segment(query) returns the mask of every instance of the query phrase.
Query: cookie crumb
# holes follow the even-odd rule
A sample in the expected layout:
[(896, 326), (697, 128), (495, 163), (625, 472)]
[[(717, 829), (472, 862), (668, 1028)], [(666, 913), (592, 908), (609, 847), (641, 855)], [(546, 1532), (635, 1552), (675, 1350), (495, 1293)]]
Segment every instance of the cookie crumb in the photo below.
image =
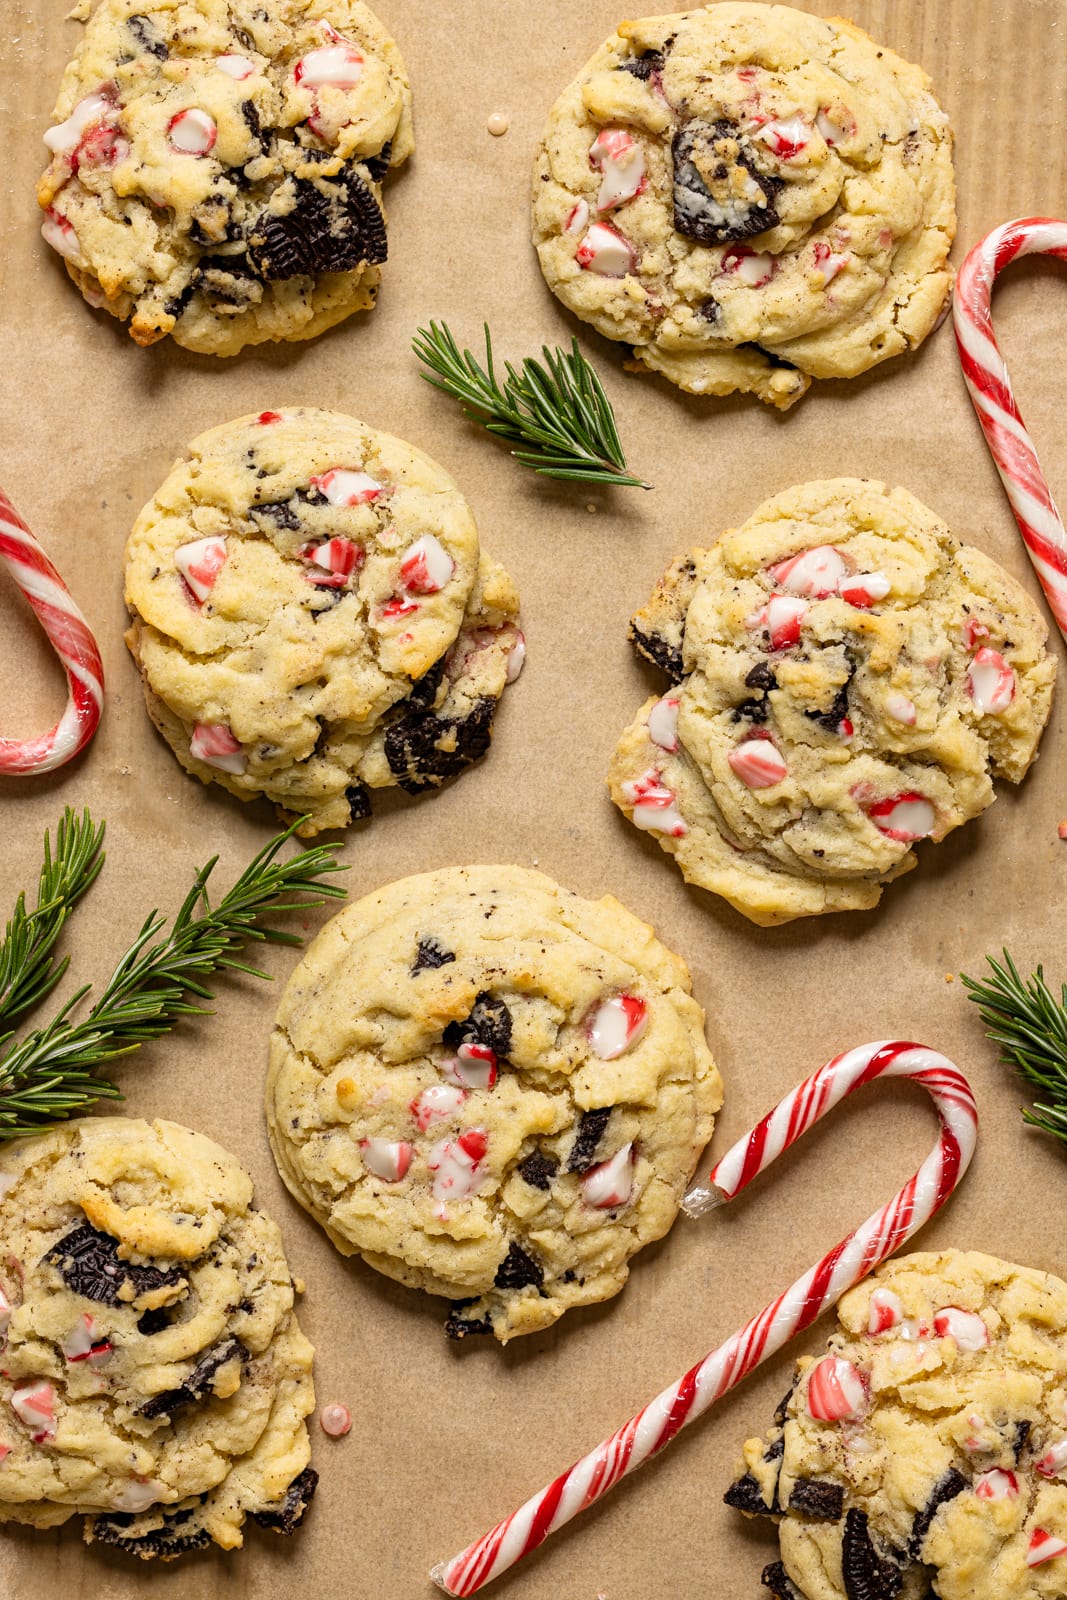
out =
[(597, 512), (598, 508), (597, 504), (592, 501), (586, 502), (586, 509), (588, 513), (593, 514)]
[(67, 14), (66, 20), (81, 22), (88, 22), (92, 8), (92, 0), (77, 0), (77, 2)]
[(488, 117), (486, 126), (489, 133), (495, 137), (500, 137), (507, 133), (509, 126), (509, 119), (503, 112), (494, 112)]
[(946, 983), (950, 983), (954, 982), (955, 975), (950, 972), (944, 974), (944, 978)]

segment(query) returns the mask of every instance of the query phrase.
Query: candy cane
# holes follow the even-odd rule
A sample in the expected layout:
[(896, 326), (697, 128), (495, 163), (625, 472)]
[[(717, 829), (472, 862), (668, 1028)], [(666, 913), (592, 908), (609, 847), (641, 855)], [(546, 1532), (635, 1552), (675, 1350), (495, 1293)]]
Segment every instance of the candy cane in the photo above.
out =
[(1067, 223), (1053, 219), (1027, 218), (1012, 221), (991, 232), (970, 251), (959, 273), (954, 294), (954, 325), (962, 367), (970, 395), (1028, 552), (1060, 631), (1067, 639), (1067, 534), (1014, 398), (1007, 371), (993, 332), (990, 306), (993, 283), (1000, 272), (1018, 256), (1037, 253), (1067, 259)]
[(21, 774), (48, 772), (72, 759), (92, 738), (100, 719), (104, 691), (102, 660), (88, 624), (53, 564), (0, 489), (0, 558), (33, 608), (66, 672), (69, 688), (67, 708), (55, 728), (32, 740), (0, 739), (0, 773)]
[(471, 1546), (433, 1570), (432, 1580), (450, 1596), (470, 1596), (530, 1552), (579, 1512), (597, 1501), (625, 1476), (663, 1449), (685, 1424), (697, 1418), (907, 1240), (941, 1207), (967, 1170), (977, 1137), (977, 1108), (967, 1079), (945, 1056), (917, 1044), (884, 1041), (856, 1048), (830, 1061), (783, 1100), (760, 1124), (731, 1148), (704, 1181), (692, 1186), (684, 1207), (693, 1216), (731, 1200), (845, 1096), (878, 1078), (904, 1077), (923, 1085), (933, 1098), (941, 1123), (939, 1142), (918, 1171), (883, 1209), (873, 1215), (743, 1328), (662, 1393), (608, 1439)]

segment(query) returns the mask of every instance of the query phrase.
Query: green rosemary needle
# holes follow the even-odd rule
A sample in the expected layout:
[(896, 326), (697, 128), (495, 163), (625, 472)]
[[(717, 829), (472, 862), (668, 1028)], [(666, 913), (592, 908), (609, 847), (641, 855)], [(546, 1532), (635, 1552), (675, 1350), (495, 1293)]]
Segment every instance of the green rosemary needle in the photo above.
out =
[(516, 460), (546, 477), (590, 483), (648, 488), (652, 486), (628, 471), (611, 404), (593, 367), (585, 360), (575, 338), (570, 351), (542, 347), (543, 362), (527, 356), (519, 369), (506, 361), (503, 380), (497, 375), (489, 326), (485, 324), (485, 366), (467, 349), (461, 350), (447, 324), (431, 322), (428, 328), (419, 327), (413, 342), (414, 353), (431, 371), (421, 374), (427, 382), (459, 401), (466, 416), (496, 436), (525, 447), (511, 451)]
[(1067, 1144), (1067, 984), (1062, 986), (1061, 997), (1057, 999), (1046, 982), (1040, 965), (1027, 981), (1020, 975), (1008, 951), (1003, 951), (1003, 966), (991, 957), (986, 957), (993, 974), (983, 983), (961, 974), (970, 999), (977, 1004), (989, 1038), (999, 1047), (1002, 1061), (1016, 1070), (1024, 1080), (1040, 1091), (1042, 1097), (1023, 1113), (1025, 1120)]
[(62, 1006), (52, 1020), (0, 1054), (0, 1141), (41, 1130), (103, 1098), (121, 1097), (117, 1086), (95, 1075), (98, 1066), (168, 1032), (182, 1016), (209, 1014), (209, 1008), (195, 1002), (213, 998), (204, 980), (219, 969), (235, 969), (264, 979), (270, 976), (240, 958), (244, 946), (251, 940), (300, 945), (300, 935), (260, 922), (262, 916), (317, 907), (328, 897), (344, 897), (344, 889), (321, 881), (322, 876), (347, 869), (333, 857), (338, 845), (317, 846), (280, 861), (279, 852), (299, 823), (277, 835), (252, 861), (214, 908), (206, 890), (217, 856), (200, 869), (167, 934), (160, 938), (168, 920), (156, 910), (149, 914), (86, 1017), (77, 1020), (74, 1014), (90, 989), (83, 987)]

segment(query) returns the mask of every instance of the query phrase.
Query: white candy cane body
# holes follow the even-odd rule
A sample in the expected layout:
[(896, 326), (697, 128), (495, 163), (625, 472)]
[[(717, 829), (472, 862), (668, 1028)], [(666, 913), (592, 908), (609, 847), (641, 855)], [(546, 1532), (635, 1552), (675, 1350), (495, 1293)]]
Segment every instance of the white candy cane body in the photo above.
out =
[(941, 1123), (939, 1142), (918, 1171), (893, 1198), (743, 1328), (652, 1401), (620, 1429), (486, 1535), (431, 1573), (434, 1580), (448, 1595), (469, 1596), (503, 1572), (665, 1446), (685, 1424), (697, 1418), (914, 1234), (945, 1202), (970, 1164), (977, 1136), (977, 1110), (967, 1079), (945, 1056), (919, 1045), (884, 1041), (856, 1048), (829, 1062), (797, 1088), (722, 1158), (707, 1180), (692, 1187), (684, 1206), (694, 1216), (733, 1198), (845, 1096), (880, 1077), (904, 1077), (921, 1084), (933, 1097)]
[(1067, 222), (1039, 217), (1014, 220), (991, 232), (972, 249), (959, 272), (954, 294), (954, 325), (963, 372), (970, 395), (1030, 557), (1061, 632), (1067, 638), (1067, 534), (1017, 406), (1006, 367), (992, 330), (991, 295), (996, 276), (1018, 256), (1037, 253), (1067, 259)]
[(31, 740), (0, 739), (0, 773), (15, 774), (46, 773), (72, 759), (91, 739), (100, 720), (104, 689), (102, 665), (98, 647), (85, 619), (51, 561), (5, 495), (0, 490), (0, 558), (34, 610), (68, 677), (69, 695), (66, 710), (55, 728)]

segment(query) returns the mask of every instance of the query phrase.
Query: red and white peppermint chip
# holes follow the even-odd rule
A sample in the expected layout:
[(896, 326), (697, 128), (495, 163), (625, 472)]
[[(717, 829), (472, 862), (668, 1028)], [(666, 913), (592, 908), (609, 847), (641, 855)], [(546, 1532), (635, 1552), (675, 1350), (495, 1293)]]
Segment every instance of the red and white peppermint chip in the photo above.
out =
[(999, 715), (1009, 708), (1016, 693), (1016, 675), (1005, 659), (997, 650), (986, 647), (978, 649), (968, 668), (967, 677), (968, 690), (979, 714)]
[(588, 224), (590, 212), (588, 202), (583, 198), (579, 198), (568, 214), (565, 220), (563, 230), (565, 234), (572, 235), (583, 233)]
[(284, 414), (280, 412), (267, 410), (260, 413), (256, 419), (258, 425), (267, 426), (281, 422), (284, 418)]
[(506, 683), (510, 684), (515, 682), (521, 673), (525, 662), (527, 650), (525, 636), (521, 630), (516, 630), (514, 640), (508, 653), (505, 676)]
[(917, 719), (916, 707), (910, 699), (900, 691), (891, 691), (886, 695), (885, 708), (887, 717), (903, 725), (909, 726), (914, 725)]
[(720, 264), (723, 272), (736, 276), (749, 287), (758, 288), (770, 282), (777, 270), (777, 260), (768, 252), (757, 252), (747, 245), (734, 245), (724, 252)]
[(650, 710), (647, 723), (650, 740), (656, 745), (669, 753), (677, 752), (679, 745), (677, 730), (679, 706), (679, 696), (666, 696), (657, 701)]
[(975, 1313), (966, 1311), (956, 1307), (945, 1307), (936, 1313), (934, 1319), (934, 1331), (938, 1337), (951, 1337), (962, 1352), (975, 1352), (988, 1346), (990, 1341), (989, 1331), (982, 1317)]
[(11, 1447), (6, 1445), (7, 1444), (0, 1443), (0, 1465), (2, 1465), (7, 1456), (11, 1454)]
[(628, 131), (621, 127), (603, 128), (590, 147), (589, 156), (591, 162), (603, 175), (597, 201), (597, 209), (600, 214), (612, 210), (633, 198), (644, 188), (646, 183), (644, 154), (642, 148)]
[(969, 649), (973, 649), (981, 640), (990, 638), (990, 631), (985, 625), (973, 618), (967, 617), (962, 624), (962, 630), (965, 643)]
[(1031, 1535), (1026, 1557), (1026, 1566), (1033, 1568), (1067, 1553), (1067, 1542), (1040, 1527), (1035, 1527)]
[(298, 60), (294, 68), (294, 81), (302, 88), (313, 88), (331, 86), (346, 90), (356, 87), (363, 74), (364, 58), (354, 46), (338, 37), (338, 42), (320, 47)]
[(476, 1041), (466, 1041), (460, 1045), (455, 1059), (451, 1065), (451, 1070), (462, 1086), (472, 1089), (491, 1090), (497, 1079), (497, 1056), (491, 1048)]
[(216, 58), (215, 66), (231, 78), (237, 81), (242, 81), (252, 75), (256, 69), (254, 63), (245, 56), (234, 53), (227, 53)]
[(383, 619), (392, 620), (410, 615), (416, 612), (420, 609), (418, 602), (409, 600), (401, 596), (392, 596), (381, 609), (380, 615)]
[(853, 1419), (862, 1414), (867, 1404), (867, 1388), (860, 1370), (845, 1358), (827, 1356), (814, 1367), (809, 1378), (807, 1393), (807, 1410), (813, 1419), (825, 1421), (837, 1421)]
[(352, 1417), (348, 1407), (340, 1403), (331, 1403), (326, 1405), (321, 1409), (319, 1419), (321, 1428), (328, 1436), (336, 1438), (343, 1437), (350, 1431), (352, 1424)]
[(64, 155), (70, 154), (77, 148), (86, 130), (94, 124), (114, 116), (118, 109), (114, 98), (115, 90), (112, 85), (107, 85), (83, 98), (64, 122), (46, 131), (43, 138), (47, 148), (54, 153)]
[(411, 1102), (410, 1107), (420, 1129), (424, 1131), (434, 1122), (444, 1120), (455, 1114), (466, 1100), (467, 1095), (464, 1089), (446, 1084), (434, 1084), (423, 1090), (415, 1100)]
[(10, 1321), (13, 1309), (2, 1288), (0, 1288), (0, 1338), (2, 1338)]
[(194, 107), (179, 112), (168, 122), (167, 133), (168, 142), (175, 151), (199, 157), (207, 155), (213, 148), (217, 139), (217, 126), (213, 118), (204, 110)]
[(866, 807), (866, 813), (877, 828), (888, 837), (900, 842), (912, 842), (930, 836), (936, 825), (936, 813), (930, 801), (917, 792), (911, 791), (884, 799)]
[(113, 1352), (113, 1346), (107, 1338), (98, 1336), (92, 1315), (84, 1313), (62, 1343), (63, 1354), (69, 1363), (85, 1362), (91, 1366), (102, 1366), (109, 1360)]
[(386, 1182), (397, 1182), (403, 1179), (410, 1166), (413, 1155), (413, 1146), (405, 1141), (391, 1141), (377, 1136), (359, 1140), (359, 1146), (364, 1166), (374, 1176)]
[(823, 277), (824, 285), (828, 285), (834, 278), (850, 264), (851, 256), (846, 253), (835, 253), (825, 241), (817, 241), (813, 246), (814, 265)]
[(131, 1514), (137, 1514), (157, 1503), (167, 1492), (166, 1486), (156, 1480), (141, 1478), (133, 1478), (114, 1496), (109, 1509)]
[(868, 1318), (868, 1333), (873, 1337), (893, 1329), (903, 1323), (903, 1306), (899, 1297), (894, 1291), (876, 1287), (870, 1298)]
[(844, 139), (854, 134), (856, 130), (856, 121), (844, 106), (820, 108), (817, 114), (815, 125), (827, 145), (832, 148)]
[(67, 259), (78, 262), (82, 260), (80, 244), (73, 226), (67, 219), (54, 209), (50, 207), (41, 226), (41, 234), (49, 246)]
[(175, 565), (197, 601), (202, 603), (208, 596), (213, 588), (219, 573), (227, 560), (227, 543), (225, 537), (212, 536), (184, 544), (176, 549), (174, 556)]
[(773, 594), (765, 605), (746, 619), (745, 626), (752, 631), (763, 631), (767, 633), (771, 649), (775, 651), (789, 649), (799, 642), (802, 624), (809, 608), (807, 601), (784, 594)]
[(664, 833), (674, 837), (683, 837), (689, 830), (677, 807), (675, 792), (661, 782), (661, 773), (654, 768), (647, 771), (637, 779), (624, 782), (621, 787), (624, 797), (632, 806), (632, 820), (639, 829)]
[(354, 506), (374, 502), (383, 492), (383, 484), (364, 472), (354, 469), (334, 468), (319, 476), (311, 477), (310, 485), (321, 492), (330, 505), (337, 506)]
[(190, 740), (190, 754), (193, 758), (222, 771), (237, 775), (243, 774), (247, 768), (247, 758), (241, 744), (237, 741), (228, 725), (223, 723), (205, 724), (196, 722)]
[(455, 570), (455, 562), (434, 535), (428, 533), (411, 545), (401, 560), (400, 573), (403, 586), (410, 592), (420, 594), (430, 594), (438, 592), (450, 581)]
[(847, 567), (844, 557), (832, 546), (813, 546), (775, 564), (767, 569), (775, 585), (789, 594), (816, 599), (826, 598), (837, 593), (842, 580), (846, 577)]
[(600, 275), (616, 278), (622, 278), (633, 271), (636, 259), (633, 249), (627, 240), (609, 225), (597, 222), (590, 226), (576, 252), (575, 259), (580, 267)]
[[(455, 1139), (443, 1139), (433, 1146), (427, 1156), (427, 1163), (434, 1176), (432, 1188), (433, 1198), (438, 1201), (465, 1199), (477, 1189), (481, 1180), (480, 1165), (488, 1150), (488, 1133), (481, 1129), (469, 1129)], [(444, 1218), (443, 1206), (436, 1212), (436, 1216)]]
[(627, 1204), (632, 1193), (635, 1162), (633, 1143), (628, 1143), (609, 1159), (591, 1168), (581, 1179), (581, 1190), (586, 1203), (600, 1209), (614, 1208)]
[(44, 1443), (54, 1438), (56, 1433), (55, 1391), (51, 1383), (43, 1379), (33, 1379), (13, 1390), (10, 1402), (12, 1408), (20, 1419), (31, 1431), (35, 1443)]
[(1017, 1498), (1020, 1492), (1018, 1480), (1014, 1472), (1000, 1469), (991, 1469), (979, 1475), (974, 1481), (974, 1492), (979, 1499), (998, 1501)]
[(1063, 1438), (1049, 1446), (1040, 1459), (1035, 1462), (1035, 1470), (1042, 1476), (1050, 1479), (1060, 1476), (1067, 1465), (1067, 1438)]
[(783, 161), (790, 161), (806, 148), (811, 136), (811, 127), (799, 114), (789, 118), (770, 121), (759, 130), (757, 137), (767, 144), (774, 155)]
[(768, 738), (751, 738), (745, 740), (729, 752), (727, 759), (731, 769), (746, 787), (756, 790), (772, 787), (783, 781), (788, 775), (788, 764)]
[(855, 574), (841, 581), (838, 592), (841, 598), (857, 609), (869, 609), (889, 594), (891, 586), (889, 581), (881, 572)]
[(351, 575), (362, 567), (365, 557), (364, 549), (347, 538), (337, 537), (316, 545), (312, 544), (306, 545), (300, 551), (302, 558), (310, 564), (311, 569), (305, 574), (306, 580), (319, 587), (341, 588), (346, 586)]
[(634, 994), (622, 993), (611, 997), (600, 1004), (587, 1022), (586, 1031), (593, 1054), (603, 1060), (615, 1059), (632, 1047), (644, 1035), (648, 1022), (648, 1004)]

